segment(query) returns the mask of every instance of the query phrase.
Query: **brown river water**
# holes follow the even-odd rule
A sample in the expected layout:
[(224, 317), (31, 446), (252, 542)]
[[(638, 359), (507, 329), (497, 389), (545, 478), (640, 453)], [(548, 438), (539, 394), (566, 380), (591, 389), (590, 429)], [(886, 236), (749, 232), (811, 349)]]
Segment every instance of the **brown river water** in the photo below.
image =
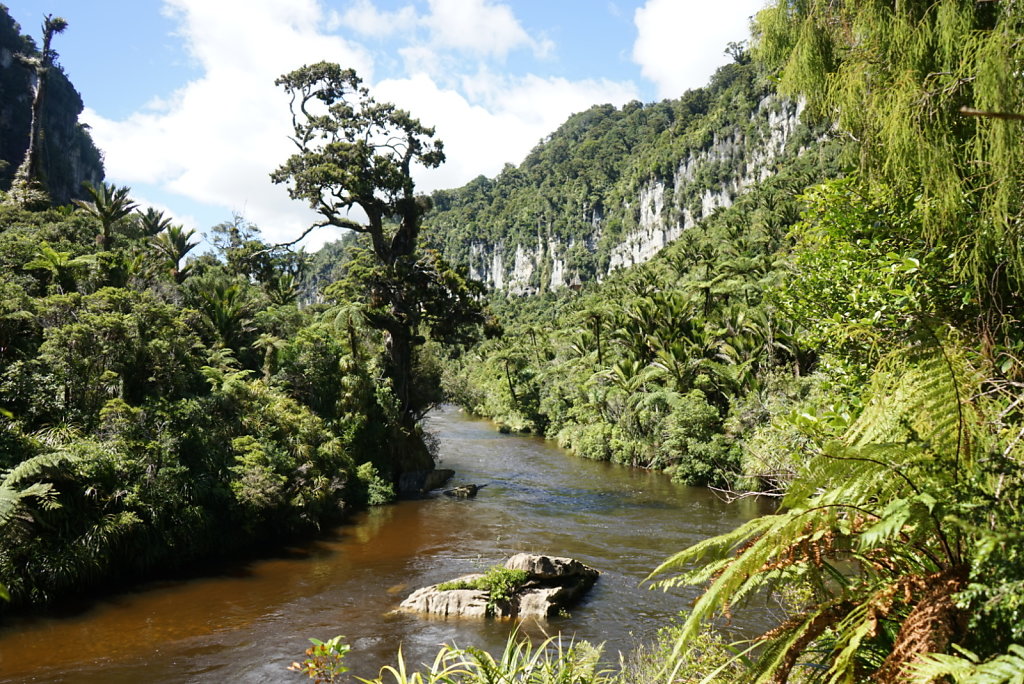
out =
[[(538, 437), (499, 434), (491, 423), (466, 417), (453, 408), (434, 411), (427, 423), (440, 439), (440, 465), (457, 471), (452, 484), (488, 484), (474, 500), (456, 500), (441, 496), (373, 509), (315, 540), (261, 559), (238, 563), (203, 577), (147, 584), (94, 601), (58, 616), (21, 618), (0, 626), (0, 682), (146, 683), (183, 682), (300, 682), (309, 680), (285, 670), (290, 662), (301, 658), (310, 637), (325, 639), (341, 634), (353, 646), (347, 662), (359, 676), (374, 676), (382, 665), (392, 663), (400, 646), (409, 664), (430, 662), (441, 644), (472, 645), (499, 652), (515, 623), (429, 618), (392, 612), (413, 589), (501, 563), (508, 555), (523, 551), (572, 556), (604, 572), (590, 594), (569, 616), (517, 627), (532, 635), (558, 633), (603, 644), (611, 657), (653, 637), (658, 629), (692, 601), (694, 590), (652, 591), (640, 584), (650, 571), (673, 552), (768, 511), (754, 499), (727, 505), (708, 490), (672, 484), (664, 475), (576, 458)], [(764, 624), (767, 607), (756, 604), (734, 616), (733, 627), (745, 633)]]

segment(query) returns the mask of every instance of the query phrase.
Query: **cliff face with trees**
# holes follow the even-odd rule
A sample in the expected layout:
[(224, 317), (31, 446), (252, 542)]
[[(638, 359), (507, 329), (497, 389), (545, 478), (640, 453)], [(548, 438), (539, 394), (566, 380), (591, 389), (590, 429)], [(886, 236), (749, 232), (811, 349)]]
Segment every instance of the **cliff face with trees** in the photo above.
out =
[[(71, 199), (84, 197), (83, 182), (98, 184), (104, 177), (102, 159), (85, 126), (77, 120), (84, 107), (81, 97), (60, 68), (50, 70), (42, 115), (41, 169), (53, 204), (67, 204)], [(0, 5), (0, 189), (8, 189), (19, 166), (23, 162), (29, 143), (32, 109), (34, 70), (22, 57), (39, 57), (39, 51), (32, 38), (21, 33), (21, 28), (9, 14), (6, 7)]]
[(541, 431), (584, 456), (665, 469), (681, 480), (717, 484), (729, 496), (778, 496), (777, 511), (675, 554), (651, 575), (663, 587), (691, 584), (702, 588), (656, 681), (673, 681), (716, 620), (726, 619), (753, 597), (774, 596), (786, 610), (772, 629), (733, 652), (738, 672), (701, 672), (704, 682), (1020, 682), (1024, 676), (1022, 520), (1024, 458), (1022, 276), (1024, 82), (1021, 78), (1024, 14), (1019, 4), (960, 0), (832, 2), (775, 2), (756, 17), (752, 57), (787, 97), (805, 98), (807, 114), (834, 123), (841, 163), (810, 166), (815, 157), (829, 163), (828, 145), (813, 146), (725, 208), (698, 222), (652, 261), (570, 294), (521, 299), (497, 296), (507, 335), (480, 345), (449, 373), (449, 388), (464, 405), (515, 428)]
[(634, 101), (620, 109), (602, 104), (574, 115), (536, 147), (518, 167), (508, 166), (494, 179), (479, 177), (462, 188), (434, 193), (435, 212), (426, 220), (434, 238), (451, 260), (469, 267), (471, 275), (493, 288), (519, 294), (543, 292), (606, 277), (611, 271), (645, 262), (701, 220), (731, 205), (754, 185), (786, 165), (822, 138), (823, 129), (803, 124), (797, 102), (774, 96), (769, 84), (744, 55), (737, 55), (736, 61), (720, 69), (707, 87), (687, 92), (682, 98), (646, 105)]

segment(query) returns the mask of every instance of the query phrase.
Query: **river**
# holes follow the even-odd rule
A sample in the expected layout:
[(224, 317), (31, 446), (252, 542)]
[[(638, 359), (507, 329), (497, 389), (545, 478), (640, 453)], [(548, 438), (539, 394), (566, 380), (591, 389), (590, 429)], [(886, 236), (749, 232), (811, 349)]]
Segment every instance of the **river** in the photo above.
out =
[[(519, 627), (532, 634), (557, 632), (600, 643), (613, 655), (649, 638), (693, 599), (693, 590), (653, 591), (639, 585), (648, 572), (673, 552), (767, 511), (753, 499), (727, 505), (707, 490), (672, 484), (664, 475), (578, 459), (537, 437), (499, 434), (493, 425), (445, 407), (428, 417), (429, 429), (439, 435), (441, 466), (457, 471), (453, 483), (487, 484), (472, 501), (442, 497), (398, 503), (366, 512), (316, 540), (198, 578), (147, 584), (67, 610), (58, 616), (18, 618), (0, 629), (0, 682), (158, 683), (169, 682), (308, 682), (285, 668), (301, 657), (310, 637), (326, 639), (342, 633), (353, 648), (347, 662), (359, 676), (369, 676), (393, 660), (400, 644), (408, 663), (429, 662), (443, 642), (499, 650), (513, 625), (509, 622), (433, 619), (392, 612), (413, 589), (491, 566), (520, 551), (572, 556), (604, 572), (589, 596), (566, 617)], [(764, 619), (759, 609), (739, 613), (732, 624), (740, 631), (753, 630)]]

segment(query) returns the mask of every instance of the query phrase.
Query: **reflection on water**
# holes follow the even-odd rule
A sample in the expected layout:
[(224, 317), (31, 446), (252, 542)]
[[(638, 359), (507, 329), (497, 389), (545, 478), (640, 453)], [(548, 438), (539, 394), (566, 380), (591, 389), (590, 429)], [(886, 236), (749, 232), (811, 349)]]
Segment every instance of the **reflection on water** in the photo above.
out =
[[(342, 633), (354, 647), (348, 661), (357, 675), (368, 676), (393, 660), (400, 644), (409, 663), (429, 662), (442, 643), (500, 648), (513, 626), (511, 622), (433, 619), (392, 612), (412, 589), (496, 564), (520, 550), (572, 556), (604, 572), (591, 594), (569, 617), (553, 619), (547, 626), (523, 625), (526, 632), (557, 631), (605, 644), (613, 652), (652, 636), (659, 626), (688, 605), (694, 593), (680, 590), (666, 596), (639, 586), (648, 572), (672, 552), (764, 512), (754, 499), (727, 506), (705, 490), (674, 485), (661, 475), (577, 459), (537, 438), (497, 434), (491, 425), (446, 408), (429, 417), (430, 428), (439, 434), (443, 466), (457, 470), (455, 483), (488, 484), (474, 500), (443, 498), (405, 502), (369, 511), (317, 541), (265, 559), (237, 565), (217, 576), (148, 585), (98, 602), (77, 614), (58, 618), (23, 618), (0, 630), (0, 682), (267, 682), (292, 680), (285, 667), (304, 652), (307, 637), (328, 638)], [(741, 629), (757, 626), (756, 610), (734, 622)]]

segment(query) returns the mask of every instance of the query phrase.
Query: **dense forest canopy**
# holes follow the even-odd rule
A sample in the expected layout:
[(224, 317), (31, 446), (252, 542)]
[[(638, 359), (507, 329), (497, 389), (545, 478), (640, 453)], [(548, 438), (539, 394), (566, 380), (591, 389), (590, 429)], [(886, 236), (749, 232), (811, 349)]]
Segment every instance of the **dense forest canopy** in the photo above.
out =
[[(433, 463), (418, 420), (435, 401), (451, 400), (507, 429), (538, 433), (584, 457), (663, 471), (678, 482), (714, 487), (723, 497), (771, 496), (777, 510), (671, 556), (649, 578), (655, 587), (696, 584), (703, 592), (679, 625), (667, 628), (656, 647), (605, 671), (593, 647), (536, 650), (513, 641), (501, 664), (474, 650), (443, 649), (437, 660), (477, 682), (536, 656), (548, 681), (941, 682), (1018, 683), (1024, 675), (1024, 452), (1021, 223), (1024, 10), (1018, 2), (778, 0), (756, 17), (749, 51), (737, 49), (709, 86), (657, 104), (599, 105), (570, 117), (517, 166), (428, 198), (416, 195), (409, 169), (441, 163), (442, 147), (411, 114), (374, 100), (353, 71), (323, 62), (287, 74), (279, 81), (293, 97), (295, 153), (273, 176), (333, 224), (355, 233), (313, 256), (268, 243), (240, 216), (212, 228), (213, 252), (195, 254), (196, 236), (153, 210), (140, 212), (127, 188), (95, 183), (72, 205), (28, 206), (12, 193), (0, 201), (0, 540), (0, 583), (12, 605), (39, 605), (66, 594), (318, 529), (354, 506), (389, 502), (403, 473)], [(519, 295), (471, 282), (502, 247), (540, 252)], [(718, 630), (731, 613), (766, 597), (782, 608), (773, 627), (751, 642), (729, 645)], [(645, 263), (612, 270), (623, 244), (656, 224), (677, 238)], [(348, 649), (335, 638), (304, 665), (314, 677), (340, 665)], [(345, 213), (361, 207), (366, 223)]]

